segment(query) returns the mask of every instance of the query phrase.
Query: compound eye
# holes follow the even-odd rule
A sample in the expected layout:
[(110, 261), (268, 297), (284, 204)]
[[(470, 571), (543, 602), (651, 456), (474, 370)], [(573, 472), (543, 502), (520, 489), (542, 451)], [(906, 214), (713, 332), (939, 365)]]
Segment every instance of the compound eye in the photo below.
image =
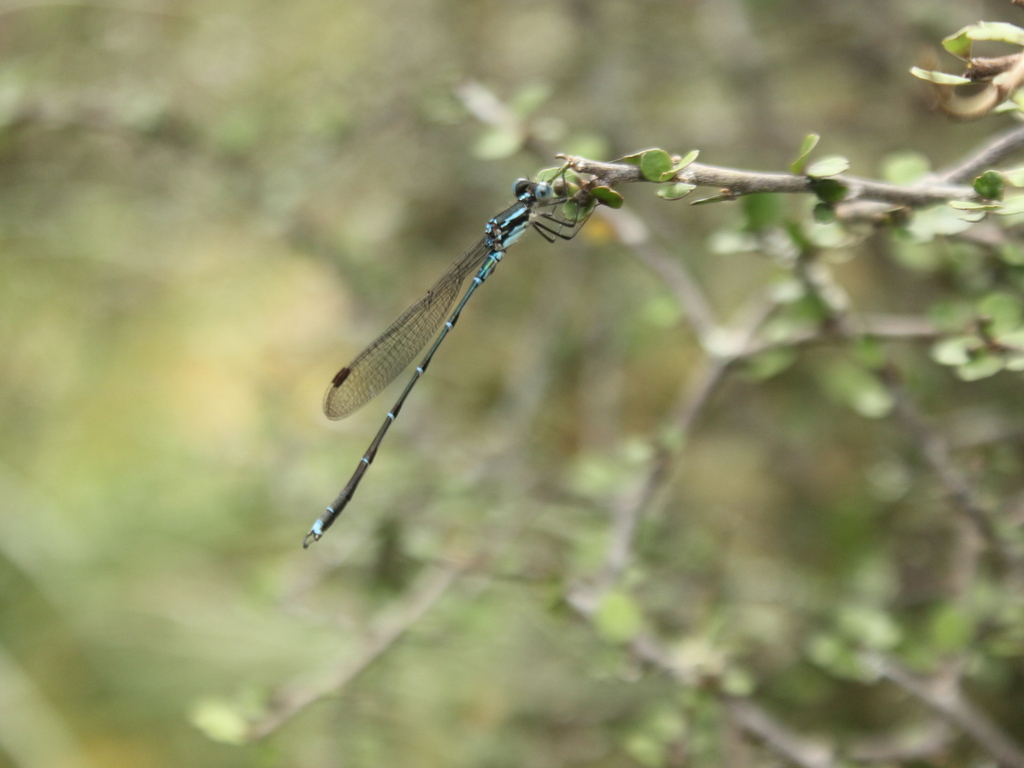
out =
[(550, 184), (546, 182), (538, 182), (534, 187), (533, 193), (536, 200), (541, 203), (545, 203), (555, 198), (554, 191)]
[(521, 199), (529, 190), (532, 185), (529, 179), (523, 178), (519, 178), (513, 185), (513, 191), (514, 195), (517, 199)]

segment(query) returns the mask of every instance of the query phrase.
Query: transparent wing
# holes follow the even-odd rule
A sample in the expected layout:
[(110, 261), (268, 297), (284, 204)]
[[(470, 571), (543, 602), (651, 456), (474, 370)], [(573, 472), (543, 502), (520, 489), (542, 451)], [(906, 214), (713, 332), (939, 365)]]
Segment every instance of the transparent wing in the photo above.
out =
[(335, 376), (325, 395), (323, 406), (325, 414), (332, 419), (340, 419), (359, 409), (387, 387), (409, 364), (435, 334), (445, 319), (466, 277), (480, 268), (489, 253), (486, 240), (482, 239), (458, 259), (420, 300), (410, 307), (385, 331)]

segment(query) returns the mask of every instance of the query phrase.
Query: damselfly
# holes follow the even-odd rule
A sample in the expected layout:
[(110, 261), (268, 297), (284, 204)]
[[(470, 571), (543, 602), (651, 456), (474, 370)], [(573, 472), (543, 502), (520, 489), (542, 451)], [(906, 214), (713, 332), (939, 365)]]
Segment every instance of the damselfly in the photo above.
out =
[[(531, 226), (548, 241), (572, 238), (589, 214), (581, 215), (580, 201), (575, 201), (573, 219), (560, 218), (552, 213), (554, 207), (569, 202), (569, 188), (563, 167), (551, 182), (520, 179), (513, 184), (513, 191), (517, 202), (488, 221), (482, 238), (455, 261), (429, 291), (334, 377), (325, 395), (323, 406), (325, 414), (332, 419), (340, 419), (354, 412), (375, 397), (404, 369), (437, 331), (446, 316), (447, 320), (384, 421), (345, 487), (312, 527), (303, 542), (304, 548), (320, 538), (343, 511), (375, 456), (383, 439), (410, 392), (425, 371), (438, 348), (454, 325), (472, 294), (491, 274), (509, 247)], [(475, 271), (473, 280), (450, 315), (449, 310), (465, 279)]]

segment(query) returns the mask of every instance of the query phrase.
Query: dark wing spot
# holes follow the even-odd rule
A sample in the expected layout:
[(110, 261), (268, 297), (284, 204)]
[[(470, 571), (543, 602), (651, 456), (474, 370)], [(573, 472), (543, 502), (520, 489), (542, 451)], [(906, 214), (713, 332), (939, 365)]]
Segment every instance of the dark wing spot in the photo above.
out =
[(336, 374), (332, 381), (332, 386), (336, 388), (340, 387), (343, 382), (347, 379), (351, 372), (350, 367), (344, 367)]

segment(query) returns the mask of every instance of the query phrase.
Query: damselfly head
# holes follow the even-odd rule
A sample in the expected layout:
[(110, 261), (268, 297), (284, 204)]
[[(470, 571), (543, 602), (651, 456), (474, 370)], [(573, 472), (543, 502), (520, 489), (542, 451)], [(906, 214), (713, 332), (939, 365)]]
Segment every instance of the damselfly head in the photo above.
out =
[(513, 183), (513, 192), (516, 199), (522, 201), (524, 196), (528, 196), (533, 185), (533, 184), (528, 178), (520, 178)]
[(537, 202), (541, 203), (545, 203), (549, 202), (555, 198), (555, 193), (551, 185), (547, 182), (542, 181), (538, 182), (533, 182), (526, 178), (521, 178), (516, 181), (513, 186), (513, 192), (517, 200), (522, 202), (526, 202), (531, 198)]
[(554, 199), (555, 195), (554, 191), (551, 185), (546, 182), (537, 182), (534, 186), (533, 191), (533, 195), (536, 200), (541, 203), (547, 203)]

